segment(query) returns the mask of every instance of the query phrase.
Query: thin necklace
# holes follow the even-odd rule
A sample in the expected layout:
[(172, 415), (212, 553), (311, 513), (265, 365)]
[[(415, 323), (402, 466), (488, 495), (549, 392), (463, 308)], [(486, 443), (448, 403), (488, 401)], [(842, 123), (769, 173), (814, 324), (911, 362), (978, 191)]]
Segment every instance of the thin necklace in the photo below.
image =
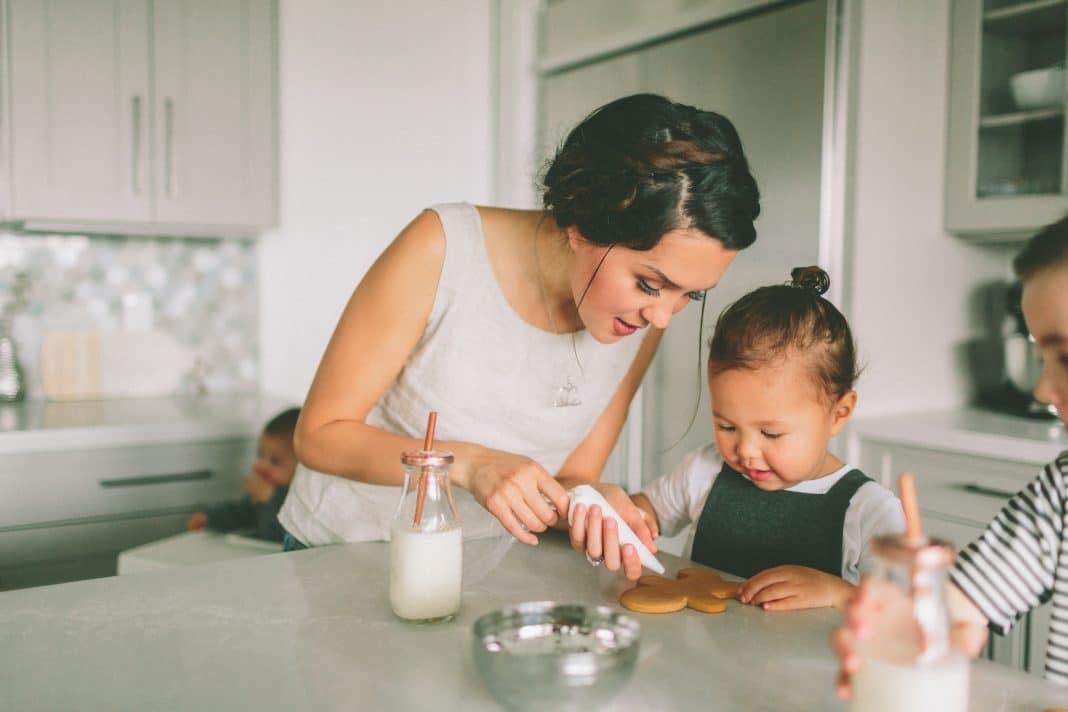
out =
[[(581, 397), (577, 386), (565, 367), (559, 370), (565, 375), (563, 384), (555, 388), (552, 407), (569, 407), (581, 405)], [(536, 223), (533, 239), (533, 250), (539, 289), (544, 307), (549, 320), (551, 329), (554, 334), (562, 333), (558, 329), (550, 304), (539, 257), (538, 246), (538, 233), (543, 217)], [(581, 373), (581, 363), (578, 359), (577, 350), (574, 344), (574, 335), (572, 332), (572, 345), (576, 362)]]

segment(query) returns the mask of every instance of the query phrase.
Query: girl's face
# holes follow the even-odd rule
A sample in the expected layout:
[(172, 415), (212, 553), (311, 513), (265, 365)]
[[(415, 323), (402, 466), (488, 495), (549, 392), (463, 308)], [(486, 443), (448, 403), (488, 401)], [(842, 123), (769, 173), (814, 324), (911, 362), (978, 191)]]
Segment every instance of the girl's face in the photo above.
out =
[(1068, 261), (1058, 265), (1041, 270), (1025, 281), (1023, 289), (1022, 308), (1029, 329), (1039, 347), (1043, 362), (1042, 373), (1033, 393), (1037, 400), (1054, 405), (1063, 424), (1068, 428)]
[(784, 489), (803, 481), (818, 478), (833, 472), (841, 466), (836, 458), (828, 452), (828, 442), (843, 426), (851, 414), (856, 402), (856, 392), (851, 391), (831, 405), (812, 380), (805, 357), (793, 350), (777, 362), (754, 369), (737, 368), (710, 375), (709, 385), (717, 450), (727, 463), (761, 489), (770, 491)]
[(281, 436), (262, 433), (259, 439), (256, 461), (253, 466), (254, 473), (262, 479), (276, 486), (284, 487), (289, 485), (294, 476), (297, 465), (297, 459), (291, 443), (291, 439)]
[(692, 301), (704, 299), (704, 293), (718, 282), (737, 252), (725, 248), (721, 242), (696, 231), (678, 230), (665, 234), (655, 247), (646, 251), (636, 251), (618, 245), (610, 248), (585, 241), (574, 227), (568, 230), (570, 246), (576, 256), (577, 268), (572, 271), (571, 286), (579, 311), (580, 318), (592, 337), (603, 343), (613, 343), (650, 325), (660, 329), (666, 328), (672, 316)]

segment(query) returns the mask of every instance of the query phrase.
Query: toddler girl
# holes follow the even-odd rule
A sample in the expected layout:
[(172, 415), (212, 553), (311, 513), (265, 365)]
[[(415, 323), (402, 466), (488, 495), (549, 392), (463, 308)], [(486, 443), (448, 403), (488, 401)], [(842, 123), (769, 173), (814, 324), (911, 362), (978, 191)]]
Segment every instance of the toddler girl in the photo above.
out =
[[(849, 420), (858, 398), (853, 386), (858, 373), (851, 330), (841, 313), (823, 297), (830, 280), (820, 267), (794, 268), (792, 284), (761, 287), (736, 301), (720, 316), (711, 341), (708, 374), (715, 442), (690, 454), (672, 471), (629, 499), (618, 487), (601, 485), (602, 492), (621, 513), (636, 506), (654, 530), (671, 535), (694, 523), (683, 555), (699, 563), (746, 579), (740, 599), (772, 611), (843, 605), (861, 575), (874, 563), (867, 546), (872, 537), (904, 530), (903, 513), (895, 495), (828, 451), (828, 443)], [(603, 555), (609, 569), (623, 567), (628, 579), (638, 579), (642, 567), (632, 545), (619, 546), (615, 522), (602, 519), (599, 509), (576, 507), (571, 528), (572, 545), (596, 562)]]

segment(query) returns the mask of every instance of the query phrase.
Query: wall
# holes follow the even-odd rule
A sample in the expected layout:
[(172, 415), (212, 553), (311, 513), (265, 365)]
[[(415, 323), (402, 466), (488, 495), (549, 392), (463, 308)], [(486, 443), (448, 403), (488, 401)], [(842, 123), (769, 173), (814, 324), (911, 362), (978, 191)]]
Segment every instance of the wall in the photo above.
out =
[(396, 233), (426, 205), (450, 201), (489, 202), (493, 131), (491, 46), (493, 0), (455, 0), (442, 4), (417, 0), (281, 0), (280, 5), (280, 226), (259, 240), (261, 364), (264, 391), (302, 401), (336, 321), (357, 282)]
[[(189, 240), (143, 237), (20, 234), (6, 230), (0, 231), (0, 327), (10, 321), (22, 368), (27, 398), (45, 397), (39, 359), (43, 340), (48, 332), (97, 330), (100, 336), (97, 358), (102, 371), (99, 386), (107, 394), (144, 395), (171, 390), (188, 393), (256, 390), (259, 381), (258, 358), (256, 263), (253, 243), (235, 240)], [(66, 351), (71, 363), (77, 363), (88, 351)], [(122, 357), (121, 346), (141, 349), (131, 357)]]
[(858, 415), (953, 407), (966, 401), (970, 390), (966, 345), (983, 330), (983, 315), (976, 298), (981, 284), (1008, 276), (1007, 251), (977, 247), (943, 231), (949, 24), (949, 0), (904, 0), (890, 4), (881, 0), (859, 0), (850, 6), (859, 13), (855, 84), (851, 89), (854, 151), (849, 182), (852, 187), (846, 233), (851, 267), (847, 310), (867, 368), (860, 381)]

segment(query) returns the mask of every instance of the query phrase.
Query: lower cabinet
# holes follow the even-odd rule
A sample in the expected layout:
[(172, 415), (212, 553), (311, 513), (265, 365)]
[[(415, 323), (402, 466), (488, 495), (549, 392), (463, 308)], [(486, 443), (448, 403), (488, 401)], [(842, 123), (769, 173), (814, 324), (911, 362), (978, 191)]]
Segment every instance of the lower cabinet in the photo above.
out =
[[(928, 535), (946, 540), (959, 550), (981, 535), (987, 524), (1013, 495), (1031, 481), (1039, 471), (1041, 464), (1004, 459), (997, 459), (901, 444), (863, 435), (857, 435), (858, 466), (869, 475), (896, 492), (898, 475), (905, 470), (914, 474), (924, 528)], [(1046, 604), (1034, 610), (1017, 623), (1007, 636), (991, 635), (984, 655), (992, 660), (1042, 677), (1051, 605)]]
[(84, 450), (9, 454), (0, 460), (0, 498), (10, 505), (0, 507), (0, 588), (4, 590), (114, 575), (119, 551), (181, 532), (189, 514), (212, 504), (241, 496), (241, 483), (253, 457), (255, 442), (248, 437), (223, 440), (112, 447)]

